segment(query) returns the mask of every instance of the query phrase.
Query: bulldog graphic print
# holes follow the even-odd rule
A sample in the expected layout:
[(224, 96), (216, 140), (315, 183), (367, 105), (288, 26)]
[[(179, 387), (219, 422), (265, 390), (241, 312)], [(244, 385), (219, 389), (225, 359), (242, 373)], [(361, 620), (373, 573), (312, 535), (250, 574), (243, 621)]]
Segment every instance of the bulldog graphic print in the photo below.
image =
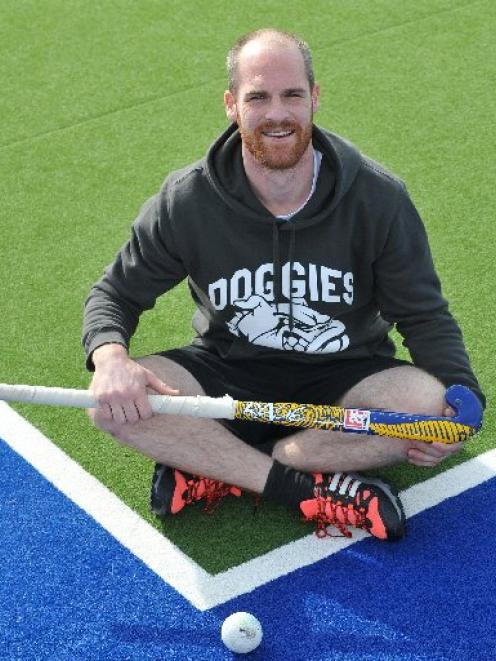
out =
[(291, 350), (312, 353), (332, 353), (344, 350), (349, 346), (349, 339), (345, 332), (345, 325), (340, 321), (319, 313), (309, 307), (304, 299), (297, 299), (292, 301), (292, 311), (289, 303), (283, 303), (275, 304), (258, 295), (252, 295), (248, 299), (235, 301), (236, 313), (228, 324), (230, 331), (235, 335), (243, 337), (252, 343), (281, 350)]

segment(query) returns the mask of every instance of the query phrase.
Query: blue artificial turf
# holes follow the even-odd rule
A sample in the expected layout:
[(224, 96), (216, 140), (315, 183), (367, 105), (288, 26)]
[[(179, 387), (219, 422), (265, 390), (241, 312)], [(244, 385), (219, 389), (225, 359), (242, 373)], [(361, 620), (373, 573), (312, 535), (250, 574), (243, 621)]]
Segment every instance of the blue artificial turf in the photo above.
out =
[(496, 609), (493, 532), (489, 513), (496, 509), (496, 478), (411, 518), (408, 538), (393, 545), (368, 539), (322, 561), (284, 577), (207, 612), (197, 611), (11, 450), (0, 441), (0, 563), (2, 574), (0, 585), (0, 658), (29, 660), (130, 659), (218, 660), (234, 658), (219, 641), (221, 621), (233, 611), (248, 610), (260, 618), (265, 632), (262, 646), (249, 657), (261, 661), (371, 659), (488, 660), (496, 655), (495, 616)]

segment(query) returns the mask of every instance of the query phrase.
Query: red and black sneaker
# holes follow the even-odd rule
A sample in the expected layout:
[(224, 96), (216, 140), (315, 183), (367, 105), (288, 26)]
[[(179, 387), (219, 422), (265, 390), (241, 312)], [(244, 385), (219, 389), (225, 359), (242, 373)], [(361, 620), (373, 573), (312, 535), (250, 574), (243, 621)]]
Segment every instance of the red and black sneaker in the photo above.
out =
[(349, 526), (361, 529), (382, 540), (395, 541), (401, 539), (405, 534), (405, 515), (398, 495), (389, 485), (378, 479), (365, 477), (356, 474), (333, 473), (329, 474), (315, 474), (314, 497), (300, 503), (300, 508), (304, 515), (304, 521), (315, 521), (317, 525), (316, 535), (320, 537), (331, 536), (327, 526), (335, 526), (345, 537), (352, 537)]
[(240, 489), (222, 482), (189, 474), (162, 464), (156, 464), (152, 480), (150, 503), (150, 509), (156, 516), (163, 517), (180, 512), (185, 506), (201, 500), (206, 500), (204, 510), (210, 514), (219, 503), (221, 499), (230, 494), (238, 497), (242, 494)]

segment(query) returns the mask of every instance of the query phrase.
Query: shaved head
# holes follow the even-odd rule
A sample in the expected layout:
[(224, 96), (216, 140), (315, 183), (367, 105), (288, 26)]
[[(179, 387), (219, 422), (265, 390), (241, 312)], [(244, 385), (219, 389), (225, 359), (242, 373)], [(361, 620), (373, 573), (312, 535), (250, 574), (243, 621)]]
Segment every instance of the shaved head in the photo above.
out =
[(306, 76), (310, 89), (313, 89), (315, 82), (311, 53), (308, 44), (295, 35), (291, 33), (269, 28), (253, 31), (239, 38), (229, 51), (226, 62), (228, 77), (228, 89), (235, 95), (237, 91), (239, 82), (238, 75), (238, 69), (239, 59), (242, 51), (246, 52), (258, 48), (263, 44), (265, 46), (274, 46), (292, 48), (296, 48), (301, 55)]

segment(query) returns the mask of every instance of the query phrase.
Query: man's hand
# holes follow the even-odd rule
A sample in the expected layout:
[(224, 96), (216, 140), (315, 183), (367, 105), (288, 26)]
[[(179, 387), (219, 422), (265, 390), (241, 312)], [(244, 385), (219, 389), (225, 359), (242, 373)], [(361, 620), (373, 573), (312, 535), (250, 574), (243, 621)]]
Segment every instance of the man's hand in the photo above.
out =
[(177, 395), (179, 392), (161, 381), (155, 374), (129, 358), (125, 347), (117, 344), (107, 344), (97, 348), (92, 355), (95, 371), (89, 390), (99, 403), (98, 416), (121, 425), (127, 423), (135, 424), (140, 419), (144, 420), (152, 417), (153, 413), (147, 397), (147, 388), (159, 394), (170, 395)]
[[(459, 452), (464, 446), (464, 442), (450, 444), (438, 443), (434, 442), (430, 444), (422, 442), (412, 442), (413, 447), (410, 448), (407, 453), (409, 463), (419, 466), (426, 467), (434, 467), (444, 459), (449, 457)], [(449, 407), (446, 407), (443, 413), (444, 417), (451, 417), (455, 416), (455, 411)]]

